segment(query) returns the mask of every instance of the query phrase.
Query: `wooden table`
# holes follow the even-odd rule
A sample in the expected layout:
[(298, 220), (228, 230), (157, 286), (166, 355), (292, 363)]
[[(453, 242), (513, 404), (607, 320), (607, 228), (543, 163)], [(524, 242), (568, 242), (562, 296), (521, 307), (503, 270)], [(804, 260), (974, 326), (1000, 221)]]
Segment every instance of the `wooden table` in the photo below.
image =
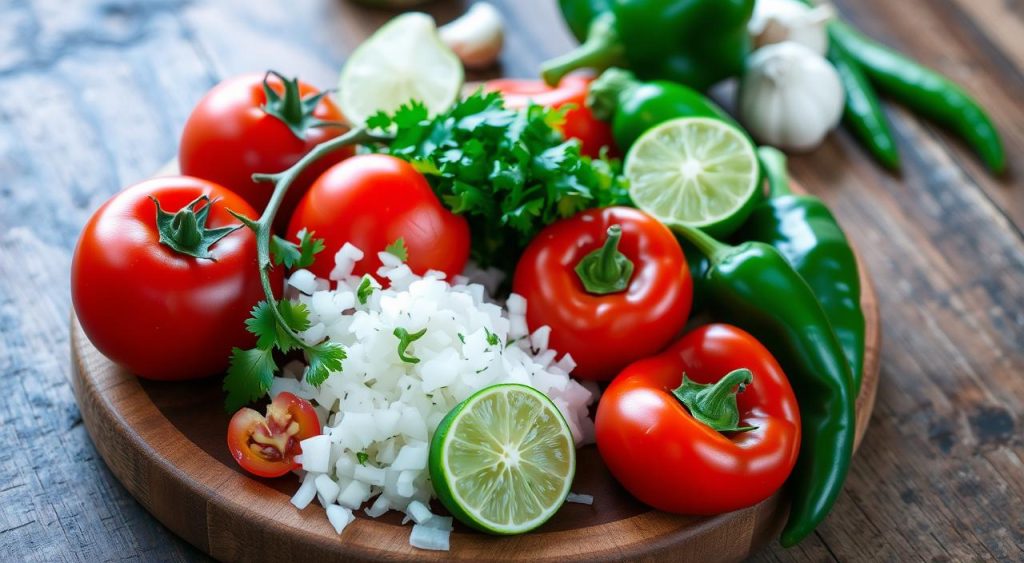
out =
[[(792, 158), (793, 176), (829, 203), (859, 247), (876, 283), (882, 307), (884, 335), (882, 379), (872, 424), (834, 511), (814, 536), (790, 551), (773, 544), (760, 559), (857, 560), (1021, 560), (1024, 556), (1024, 188), (1018, 156), (1024, 153), (1024, 7), (1019, 0), (840, 0), (840, 12), (865, 31), (955, 78), (988, 107), (1005, 136), (1012, 171), (1003, 179), (992, 179), (956, 139), (893, 106), (889, 111), (905, 162), (902, 176), (882, 172), (844, 133), (835, 134), (813, 154)], [(236, 0), (6, 0), (0, 4), (0, 371), (0, 559), (89, 560), (128, 558), (199, 561), (203, 556), (152, 519), (116, 482), (97, 455), (85, 431), (68, 382), (69, 257), (82, 223), (112, 193), (151, 174), (175, 154), (178, 134), (194, 102), (221, 77), (270, 67), (329, 88), (348, 52), (390, 15), (337, 0), (246, 1)], [(544, 58), (568, 49), (572, 42), (557, 17), (554, 0), (506, 0), (500, 3), (510, 28), (501, 68), (485, 75), (533, 76)], [(462, 1), (439, 1), (427, 7), (443, 22), (462, 10)]]

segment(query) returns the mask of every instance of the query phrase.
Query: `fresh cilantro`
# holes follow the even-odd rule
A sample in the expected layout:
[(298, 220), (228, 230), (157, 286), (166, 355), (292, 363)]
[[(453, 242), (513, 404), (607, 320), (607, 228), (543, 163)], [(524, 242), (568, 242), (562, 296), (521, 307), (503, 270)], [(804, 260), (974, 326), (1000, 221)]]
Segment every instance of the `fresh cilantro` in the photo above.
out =
[(359, 303), (365, 305), (369, 297), (376, 288), (374, 280), (370, 275), (364, 275), (358, 287), (356, 292)]
[(356, 456), (359, 464), (365, 466), (366, 462), (369, 460), (369, 456), (367, 453), (363, 452), (357, 452)]
[(470, 224), (473, 259), (483, 267), (494, 265), (508, 272), (529, 241), (546, 225), (585, 209), (628, 202), (626, 188), (618, 162), (605, 158), (593, 159), (581, 155), (578, 141), (564, 139), (557, 127), (565, 112), (533, 105), (519, 110), (507, 109), (500, 94), (478, 91), (437, 116), (431, 117), (421, 103), (403, 105), (392, 114), (378, 113), (366, 123), (369, 128), (394, 134), (394, 140), (377, 150), (408, 160), (427, 177), (440, 200), (455, 213), (464, 215)]
[(408, 250), (405, 244), (403, 237), (398, 237), (396, 240), (386, 247), (384, 251), (397, 257), (404, 262), (408, 261)]
[(494, 346), (498, 345), (500, 342), (499, 338), (497, 334), (493, 333), (485, 327), (484, 328), (486, 336), (486, 340), (489, 345)]
[(316, 255), (325, 249), (323, 239), (313, 239), (313, 232), (302, 229), (296, 234), (299, 240), (298, 244), (275, 235), (271, 236), (270, 245), (271, 257), (275, 265), (284, 265), (286, 269), (299, 268), (306, 268), (313, 264)]
[[(268, 301), (262, 301), (252, 309), (250, 318), (246, 320), (246, 328), (257, 337), (256, 347), (248, 350), (233, 348), (228, 371), (222, 388), (227, 392), (226, 409), (231, 412), (266, 395), (278, 368), (274, 356), (274, 350), (284, 353), (299, 349), (304, 350), (308, 364), (304, 379), (312, 385), (319, 386), (334, 371), (340, 371), (345, 357), (344, 349), (338, 344), (328, 341), (313, 345), (309, 345), (296, 339), (281, 326)], [(288, 300), (278, 301), (278, 312), (293, 334), (310, 328), (309, 311), (306, 305)]]
[(465, 337), (464, 334), (460, 333), (457, 333), (457, 335), (460, 341), (464, 344), (466, 343)]
[(410, 344), (424, 336), (426, 332), (426, 328), (414, 333), (409, 333), (405, 328), (399, 327), (393, 331), (394, 336), (399, 339), (398, 349), (397, 349), (399, 358), (404, 362), (414, 364), (420, 362), (419, 358), (407, 354), (407, 350)]

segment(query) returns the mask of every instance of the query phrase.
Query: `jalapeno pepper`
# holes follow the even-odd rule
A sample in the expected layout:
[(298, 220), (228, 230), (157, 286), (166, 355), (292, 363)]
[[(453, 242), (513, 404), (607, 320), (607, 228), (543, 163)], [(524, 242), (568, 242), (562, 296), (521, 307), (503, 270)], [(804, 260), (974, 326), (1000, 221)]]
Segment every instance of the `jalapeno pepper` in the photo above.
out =
[(714, 117), (734, 124), (731, 117), (715, 103), (700, 93), (685, 86), (670, 81), (658, 81), (644, 82), (637, 80), (632, 72), (617, 68), (610, 68), (603, 73), (591, 84), (587, 98), (587, 104), (596, 118), (610, 123), (616, 143), (624, 150), (628, 149), (639, 136), (652, 127), (668, 120), (680, 117)]
[(546, 82), (555, 85), (566, 73), (579, 68), (592, 68), (599, 71), (614, 66), (628, 67), (644, 79), (663, 79), (681, 83), (702, 91), (721, 80), (739, 74), (751, 46), (746, 26), (752, 14), (755, 0), (593, 0), (560, 0), (559, 4), (570, 29), (582, 43), (576, 50), (545, 63), (542, 74)]
[(855, 61), (850, 58), (841, 45), (834, 43), (829, 47), (828, 58), (836, 68), (842, 82), (846, 96), (844, 109), (843, 122), (877, 160), (887, 168), (895, 170), (900, 169), (900, 159), (895, 140), (877, 94), (862, 70)]
[(834, 21), (829, 24), (829, 36), (831, 44), (838, 45), (856, 63), (879, 89), (911, 109), (950, 129), (964, 139), (993, 173), (1001, 173), (1005, 168), (1005, 153), (998, 131), (986, 113), (977, 102), (954, 83), (937, 73), (866, 37), (845, 23)]
[(736, 236), (736, 240), (753, 240), (769, 244), (778, 250), (810, 286), (827, 316), (848, 360), (855, 383), (855, 390), (859, 389), (864, 355), (865, 322), (860, 303), (860, 283), (857, 261), (845, 235), (830, 211), (819, 198), (809, 195), (796, 195), (791, 192), (786, 171), (785, 156), (775, 148), (762, 147), (757, 150), (770, 188), (769, 197), (757, 206)]
[(855, 434), (855, 402), (854, 384), (849, 363), (824, 311), (807, 283), (774, 247), (760, 242), (746, 242), (736, 246), (725, 245), (698, 230), (676, 225), (676, 231), (710, 259), (710, 266), (704, 277), (704, 288), (715, 316), (750, 332), (778, 358), (796, 393), (801, 413), (802, 437), (799, 457), (791, 479), (792, 504), (788, 521), (782, 533), (781, 542), (784, 546), (794, 545), (810, 534), (827, 515), (841, 490), (851, 459)]

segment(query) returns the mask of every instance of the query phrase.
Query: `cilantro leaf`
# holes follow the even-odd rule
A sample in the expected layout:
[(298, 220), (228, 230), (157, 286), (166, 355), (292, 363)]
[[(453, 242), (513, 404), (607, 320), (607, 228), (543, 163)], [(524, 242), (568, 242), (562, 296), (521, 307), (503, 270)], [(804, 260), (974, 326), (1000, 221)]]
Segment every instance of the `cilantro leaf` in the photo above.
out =
[(367, 453), (363, 452), (357, 452), (356, 456), (359, 464), (365, 466), (367, 461), (369, 460), (369, 456)]
[(245, 322), (248, 331), (257, 336), (257, 348), (265, 350), (272, 348), (276, 344), (278, 337), (277, 321), (268, 302), (264, 299), (251, 309), (250, 317)]
[(273, 357), (272, 349), (266, 349), (256, 348), (248, 350), (233, 348), (229, 369), (222, 388), (227, 392), (225, 407), (228, 412), (233, 412), (245, 405), (262, 397), (269, 391), (273, 377), (278, 369)]
[(306, 382), (314, 386), (319, 386), (327, 379), (331, 372), (341, 371), (342, 367), (342, 361), (347, 357), (344, 349), (339, 345), (330, 341), (326, 341), (306, 349), (308, 365), (305, 375)]
[(494, 346), (498, 345), (500, 342), (499, 338), (497, 334), (493, 333), (485, 327), (484, 328), (486, 336), (486, 340), (489, 345)]
[(286, 269), (299, 268), (308, 268), (315, 260), (315, 255), (323, 251), (325, 247), (322, 239), (313, 239), (313, 232), (302, 229), (297, 234), (299, 240), (298, 244), (275, 235), (271, 236), (270, 247), (272, 260), (275, 265), (284, 264)]
[(365, 305), (369, 297), (376, 288), (375, 279), (368, 275), (364, 275), (358, 287), (356, 292), (359, 303)]
[(408, 251), (403, 237), (399, 237), (385, 248), (385, 252), (389, 253), (397, 257), (404, 262), (408, 261)]
[(409, 363), (418, 363), (420, 359), (411, 355), (407, 354), (407, 350), (411, 343), (424, 336), (427, 330), (426, 328), (414, 333), (409, 333), (405, 328), (399, 327), (393, 330), (393, 335), (399, 339), (398, 349), (397, 350), (399, 358), (404, 362)]

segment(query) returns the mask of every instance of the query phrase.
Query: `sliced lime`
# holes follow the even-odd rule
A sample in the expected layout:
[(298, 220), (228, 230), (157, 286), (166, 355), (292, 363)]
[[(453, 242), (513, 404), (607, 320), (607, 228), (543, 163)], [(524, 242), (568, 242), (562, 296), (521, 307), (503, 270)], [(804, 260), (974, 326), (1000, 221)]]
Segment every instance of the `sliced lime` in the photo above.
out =
[(679, 118), (661, 124), (647, 131), (633, 144), (625, 159), (625, 172), (630, 184), (629, 193), (635, 204), (667, 225), (680, 224), (701, 229), (714, 236), (724, 237), (739, 227), (749, 214), (757, 199), (760, 182), (760, 170), (754, 146), (742, 131), (720, 120), (709, 118)]
[(455, 102), (460, 92), (464, 76), (462, 64), (454, 53), (441, 41), (433, 18), (423, 13), (406, 13), (396, 17), (384, 25), (356, 49), (348, 59), (341, 73), (337, 98), (340, 109), (352, 124), (361, 125), (372, 115), (381, 110), (390, 112), (413, 100), (422, 102), (432, 114), (446, 110)]
[(483, 389), (456, 406), (442, 421), (435, 432), (431, 443), (429, 469), (435, 491), (444, 506), (463, 523), (486, 532), (503, 535), (524, 533), (543, 524), (562, 506), (568, 494), (575, 472), (575, 449), (570, 429), (557, 408), (548, 397), (531, 387), (515, 384), (500, 384)]

